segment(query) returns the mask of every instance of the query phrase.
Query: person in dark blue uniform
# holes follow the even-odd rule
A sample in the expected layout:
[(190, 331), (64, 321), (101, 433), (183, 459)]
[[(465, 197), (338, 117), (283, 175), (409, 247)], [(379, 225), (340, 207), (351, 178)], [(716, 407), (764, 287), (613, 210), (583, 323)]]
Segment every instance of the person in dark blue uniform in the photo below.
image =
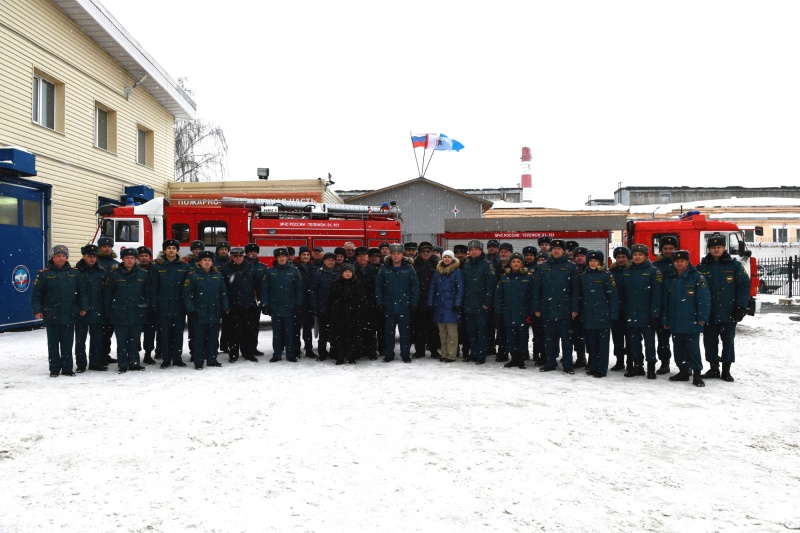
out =
[(689, 251), (679, 250), (673, 253), (673, 268), (664, 279), (664, 291), (666, 299), (664, 306), (665, 312), (661, 322), (671, 333), (674, 349), (674, 357), (680, 372), (668, 379), (672, 381), (688, 381), (690, 377), (690, 369), (694, 385), (700, 387), (705, 386), (701, 376), (702, 366), (699, 337), (709, 318), (711, 303), (710, 291), (704, 277), (691, 265)]
[(412, 266), (413, 261), (409, 258), (403, 256), (403, 245), (393, 244), (390, 248), (390, 255), (385, 262), (376, 280), (375, 289), (375, 304), (383, 310), (385, 330), (384, 362), (391, 362), (395, 356), (394, 346), (395, 330), (399, 330), (400, 346), (400, 354), (404, 363), (411, 363), (410, 348), (411, 343), (410, 320), (411, 311), (418, 306), (420, 293), (417, 275)]
[[(711, 296), (711, 310), (708, 323), (704, 326), (703, 339), (706, 359), (709, 363), (711, 369), (702, 376), (706, 378), (721, 378), (729, 383), (735, 381), (730, 372), (731, 363), (735, 362), (734, 342), (737, 324), (746, 316), (750, 295), (750, 279), (741, 263), (732, 257), (726, 250), (726, 238), (719, 233), (711, 235), (707, 242), (708, 252), (696, 269), (706, 278)], [(722, 374), (720, 370), (719, 342), (721, 338), (722, 344)]]
[(303, 283), (303, 300), (301, 304), (300, 312), (295, 318), (293, 337), (298, 358), (301, 354), (301, 340), (305, 345), (305, 356), (309, 358), (316, 358), (317, 354), (313, 350), (314, 313), (312, 312), (311, 299), (311, 295), (313, 288), (313, 280), (318, 269), (313, 263), (311, 257), (311, 249), (306, 246), (299, 246), (298, 260), (293, 264), (297, 268)]
[(588, 267), (580, 277), (581, 285), (581, 315), (583, 330), (590, 356), (590, 367), (586, 373), (597, 378), (605, 377), (608, 371), (609, 357), (609, 344), (612, 322), (618, 318), (619, 300), (615, 278), (606, 269), (604, 253), (593, 250), (587, 253)]
[[(180, 241), (173, 239), (167, 239), (162, 244), (162, 252), (155, 261), (155, 269), (153, 279), (153, 301), (157, 302), (159, 330), (162, 361), (160, 368), (165, 369), (173, 365), (180, 367), (186, 366), (181, 357), (183, 346), (184, 327), (186, 318), (182, 295), (183, 285), (191, 267), (178, 256)], [(190, 321), (190, 327), (194, 324)]]
[(204, 362), (210, 367), (222, 367), (217, 359), (220, 322), (221, 316), (229, 312), (229, 307), (225, 281), (218, 268), (214, 268), (214, 253), (209, 250), (201, 252), (197, 264), (197, 268), (188, 274), (184, 282), (183, 297), (184, 306), (188, 316), (192, 317), (194, 331), (193, 335), (195, 352), (191, 355), (196, 369), (202, 369)]
[(264, 314), (270, 315), (272, 319), (273, 339), (273, 355), (269, 362), (279, 362), (285, 349), (288, 362), (297, 362), (296, 346), (294, 342), (294, 317), (300, 313), (304, 297), (302, 279), (297, 269), (288, 260), (288, 252), (286, 248), (280, 247), (273, 251), (274, 261), (273, 266), (267, 270), (261, 284), (261, 304)]
[(374, 288), (377, 277), (380, 272), (380, 268), (369, 263), (370, 254), (379, 257), (380, 253), (377, 248), (373, 248), (371, 253), (367, 247), (356, 247), (355, 252), (354, 276), (363, 286), (366, 300), (367, 311), (361, 319), (362, 324), (359, 358), (362, 354), (373, 360), (377, 360), (377, 342), (375, 317), (379, 314), (374, 299)]
[(79, 316), (87, 315), (86, 309), (81, 309), (81, 299), (79, 279), (79, 271), (68, 264), (69, 252), (67, 246), (57, 245), (51, 251), (51, 259), (46, 268), (39, 272), (34, 281), (31, 297), (34, 317), (44, 321), (47, 332), (48, 354), (50, 377), (58, 377), (59, 375), (74, 376), (72, 351), (75, 334), (75, 324)]
[(612, 371), (620, 371), (626, 369), (626, 364), (628, 370), (633, 369), (633, 360), (631, 356), (627, 341), (626, 320), (624, 301), (624, 296), (621, 291), (623, 275), (631, 260), (631, 251), (626, 247), (622, 246), (614, 248), (613, 255), (615, 261), (609, 268), (609, 273), (614, 277), (620, 296), (620, 304), (618, 318), (612, 321), (611, 333), (613, 346), (613, 352), (616, 359), (616, 364), (609, 369)]
[(339, 268), (336, 264), (336, 254), (328, 252), (323, 255), (323, 267), (318, 269), (313, 280), (313, 288), (311, 294), (311, 303), (312, 313), (317, 317), (319, 324), (318, 361), (324, 361), (330, 356), (335, 356), (336, 347), (332, 334), (330, 324), (331, 318), (328, 303), (331, 285), (339, 276)]
[[(113, 249), (115, 243), (111, 237), (102, 237), (98, 239), (98, 262), (108, 276), (113, 267), (120, 264)], [(111, 363), (115, 363), (118, 361), (111, 356), (111, 341), (114, 334), (114, 329), (107, 314), (106, 319), (102, 329), (103, 331), (102, 350), (103, 364), (107, 366)]]
[(89, 338), (88, 363), (88, 369), (94, 371), (107, 371), (107, 367), (102, 353), (103, 345), (103, 326), (106, 321), (107, 314), (104, 308), (103, 285), (107, 274), (97, 260), (98, 249), (96, 245), (89, 244), (82, 247), (81, 252), (83, 257), (76, 265), (79, 275), (81, 302), (81, 309), (86, 311), (85, 315), (80, 316), (76, 324), (75, 337), (75, 350), (77, 369), (79, 373), (86, 368), (87, 355), (86, 344), (87, 334)]
[[(546, 360), (545, 339), (544, 320), (540, 317), (533, 314), (531, 317), (531, 325), (533, 341), (533, 358), (534, 365), (539, 367), (544, 366)], [(539, 266), (547, 262), (549, 258), (549, 253), (540, 251), (537, 255), (535, 268), (531, 269), (531, 273), (535, 278)], [(549, 237), (547, 243), (549, 249)]]
[(561, 340), (563, 372), (574, 375), (572, 356), (572, 338), (571, 325), (573, 320), (578, 317), (580, 309), (580, 283), (576, 266), (566, 258), (566, 243), (560, 239), (552, 239), (550, 260), (538, 267), (535, 278), (533, 308), (535, 316), (541, 317), (545, 323), (546, 364), (540, 368), (541, 373), (557, 369), (558, 341)]
[[(668, 276), (673, 268), (673, 260), (672, 255), (678, 248), (679, 242), (677, 238), (673, 236), (664, 236), (659, 241), (659, 254), (656, 259), (652, 264), (661, 272), (663, 279)], [(669, 374), (670, 370), (671, 349), (670, 348), (670, 332), (662, 326), (657, 329), (657, 352), (661, 365), (657, 371), (657, 374)]]
[[(157, 337), (158, 327), (158, 318), (155, 312), (151, 308), (143, 328), (143, 338), (140, 342), (140, 349), (144, 347), (145, 353), (142, 363), (150, 365), (155, 365), (156, 363), (151, 354), (155, 351), (157, 355), (160, 353), (160, 342)], [(137, 266), (148, 273), (152, 277), (157, 276), (157, 267), (153, 261), (152, 250), (146, 246), (141, 246), (137, 249), (138, 257), (138, 261)], [(151, 286), (155, 282), (151, 280)]]
[(251, 322), (253, 318), (252, 308), (258, 308), (256, 293), (256, 288), (259, 284), (259, 280), (257, 280), (253, 263), (245, 258), (245, 247), (234, 246), (231, 250), (231, 261), (222, 269), (229, 301), (229, 311), (227, 325), (228, 329), (229, 359), (231, 363), (236, 362), (241, 354), (243, 359), (253, 362), (258, 362), (255, 353), (255, 348), (251, 342), (252, 338), (249, 334), (252, 330)]
[(138, 348), (142, 330), (151, 307), (151, 275), (137, 267), (137, 248), (127, 248), (121, 251), (122, 265), (115, 266), (106, 279), (105, 294), (105, 307), (108, 311), (114, 328), (117, 346), (118, 373), (123, 374), (130, 370), (140, 371), (145, 369), (140, 364)]
[[(245, 246), (246, 261), (252, 263), (256, 283), (255, 288), (255, 292), (259, 300), (261, 297), (261, 286), (268, 270), (266, 265), (259, 260), (260, 245), (254, 243), (250, 243)], [(262, 309), (260, 306), (256, 306), (248, 310), (249, 316), (247, 322), (247, 328), (246, 335), (248, 339), (246, 345), (251, 347), (252, 354), (242, 354), (247, 355), (261, 356), (265, 354), (258, 349), (258, 339)]]
[[(587, 366), (587, 347), (583, 330), (583, 320), (581, 316), (572, 321), (572, 336), (573, 348), (576, 354), (574, 368), (582, 368)], [(578, 245), (577, 241), (568, 241), (567, 246), (570, 253), (571, 260), (575, 264), (578, 274), (581, 275), (587, 270), (587, 258), (589, 251), (587, 248)], [(570, 243), (574, 243), (575, 246), (570, 250)]]
[(469, 252), (469, 257), (465, 262), (463, 269), (464, 279), (464, 303), (465, 329), (469, 339), (470, 356), (465, 360), (472, 360), (478, 365), (484, 364), (488, 353), (489, 338), (489, 318), (494, 301), (494, 292), (496, 288), (496, 277), (492, 266), (483, 252), (483, 244), (477, 240), (470, 240), (467, 245)]
[[(509, 345), (506, 335), (507, 331), (504, 321), (504, 314), (495, 308), (490, 319), (494, 324), (495, 335), (493, 342), (490, 334), (490, 350), (496, 346), (496, 352), (495, 362), (509, 362)], [(514, 252), (513, 245), (507, 242), (502, 242), (498, 248), (498, 254), (492, 265), (496, 277), (495, 288), (504, 274), (509, 267), (510, 258)]]
[[(643, 364), (646, 356), (648, 379), (656, 379), (656, 347), (655, 340), (656, 332), (661, 326), (661, 312), (663, 292), (663, 280), (661, 272), (652, 265), (649, 259), (649, 248), (642, 244), (635, 244), (631, 246), (632, 262), (624, 271), (620, 284), (621, 299), (626, 310), (627, 345), (633, 360), (633, 367), (624, 374), (627, 378), (645, 375)], [(644, 356), (641, 343), (644, 342)]]
[(523, 255), (517, 252), (510, 255), (508, 264), (499, 280), (495, 291), (494, 302), (494, 310), (497, 315), (495, 324), (502, 324), (505, 330), (504, 335), (510, 355), (510, 360), (503, 366), (507, 368), (516, 367), (522, 369), (526, 368), (524, 361), (528, 348), (528, 317), (532, 315), (533, 284), (533, 276), (523, 267), (524, 261)]

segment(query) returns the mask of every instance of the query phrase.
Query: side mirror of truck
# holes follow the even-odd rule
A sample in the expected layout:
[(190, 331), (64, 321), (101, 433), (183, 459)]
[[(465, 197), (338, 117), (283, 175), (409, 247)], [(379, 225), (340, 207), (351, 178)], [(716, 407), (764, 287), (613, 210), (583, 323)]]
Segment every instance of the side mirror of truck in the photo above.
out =
[(743, 241), (739, 241), (738, 246), (738, 255), (740, 256), (744, 256), (745, 254), (745, 244)]
[(764, 234), (763, 227), (761, 226), (755, 226), (754, 231), (755, 235), (758, 236), (763, 236)]

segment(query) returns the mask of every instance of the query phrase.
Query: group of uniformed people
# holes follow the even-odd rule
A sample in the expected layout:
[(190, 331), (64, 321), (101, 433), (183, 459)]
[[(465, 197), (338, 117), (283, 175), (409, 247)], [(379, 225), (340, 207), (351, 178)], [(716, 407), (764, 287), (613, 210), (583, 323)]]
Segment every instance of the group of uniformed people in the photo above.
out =
[[(104, 370), (116, 360), (119, 373), (139, 370), (161, 358), (161, 368), (187, 365), (182, 359), (184, 331), (188, 325), (189, 351), (194, 368), (219, 367), (218, 354), (227, 351), (231, 364), (240, 358), (257, 363), (260, 314), (271, 315), (273, 334), (273, 362), (281, 361), (284, 350), (288, 361), (295, 362), (305, 348), (306, 357), (352, 364), (362, 357), (389, 362), (395, 358), (395, 332), (399, 333), (400, 358), (405, 362), (422, 357), (427, 349), (433, 357), (451, 363), (461, 354), (464, 360), (483, 365), (492, 353), (507, 367), (523, 367), (530, 356), (543, 373), (556, 369), (560, 349), (565, 374), (588, 365), (587, 374), (603, 378), (608, 370), (610, 338), (617, 361), (611, 370), (626, 370), (625, 377), (670, 373), (670, 338), (679, 372), (669, 379), (703, 385), (702, 377), (719, 377), (733, 382), (735, 324), (745, 316), (749, 298), (749, 279), (741, 264), (726, 253), (724, 236), (714, 235), (708, 241), (709, 253), (696, 268), (672, 236), (661, 240), (659, 260), (651, 264), (645, 244), (614, 249), (615, 263), (607, 269), (604, 253), (580, 247), (577, 242), (543, 237), (517, 254), (510, 243), (487, 242), (488, 256), (477, 239), (445, 251), (428, 243), (382, 244), (376, 248), (357, 247), (351, 243), (326, 254), (322, 248), (275, 248), (272, 268), (258, 261), (259, 245), (233, 246), (222, 240), (213, 252), (200, 241), (191, 242), (189, 257), (179, 258), (180, 242), (166, 239), (156, 260), (148, 247), (123, 249), (117, 262), (112, 239), (105, 237), (81, 249), (82, 258), (73, 269), (68, 262), (69, 250), (63, 245), (53, 247), (49, 264), (35, 279), (32, 294), (33, 312), (47, 327), (50, 376), (73, 375), (72, 345), (75, 340), (75, 371)], [(704, 334), (705, 353), (711, 369), (702, 375), (699, 335)], [(111, 335), (117, 338), (117, 360), (111, 357)], [(533, 351), (529, 356), (529, 330), (533, 330)], [(318, 333), (317, 354), (313, 350), (314, 331)], [(662, 366), (656, 373), (656, 354)]]

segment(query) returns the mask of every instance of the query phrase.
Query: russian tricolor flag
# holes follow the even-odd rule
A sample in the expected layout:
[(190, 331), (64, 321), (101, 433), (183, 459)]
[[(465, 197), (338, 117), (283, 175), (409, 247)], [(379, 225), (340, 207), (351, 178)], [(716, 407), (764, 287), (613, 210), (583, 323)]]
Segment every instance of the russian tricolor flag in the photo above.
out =
[(425, 148), (427, 147), (427, 140), (428, 134), (413, 134), (412, 132), (411, 137), (413, 149), (414, 148), (420, 147)]

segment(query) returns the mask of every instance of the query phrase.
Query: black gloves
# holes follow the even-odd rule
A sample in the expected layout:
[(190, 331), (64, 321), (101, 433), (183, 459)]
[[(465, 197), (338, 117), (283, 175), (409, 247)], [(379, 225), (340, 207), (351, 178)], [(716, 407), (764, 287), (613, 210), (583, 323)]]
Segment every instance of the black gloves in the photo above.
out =
[(659, 318), (650, 318), (649, 321), (650, 326), (655, 329), (658, 330), (661, 326)]
[(194, 310), (189, 312), (188, 311), (187, 315), (190, 319), (194, 320), (198, 319), (199, 316), (198, 311)]
[(742, 307), (738, 307), (734, 312), (734, 318), (736, 322), (741, 322), (747, 314), (747, 309)]

